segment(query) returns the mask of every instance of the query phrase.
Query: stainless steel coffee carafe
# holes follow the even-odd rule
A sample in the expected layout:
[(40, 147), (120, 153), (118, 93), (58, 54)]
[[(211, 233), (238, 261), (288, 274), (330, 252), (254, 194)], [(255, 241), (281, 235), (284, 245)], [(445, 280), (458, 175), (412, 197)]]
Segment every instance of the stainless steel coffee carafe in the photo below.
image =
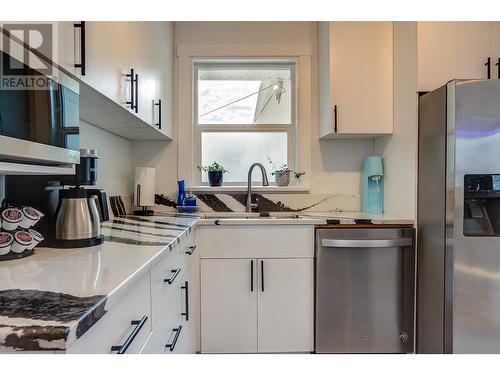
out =
[(56, 240), (62, 245), (66, 244), (69, 247), (92, 246), (96, 244), (102, 243), (101, 226), (101, 222), (108, 219), (106, 196), (104, 191), (93, 189), (73, 188), (60, 191), (59, 200), (59, 205), (56, 216)]

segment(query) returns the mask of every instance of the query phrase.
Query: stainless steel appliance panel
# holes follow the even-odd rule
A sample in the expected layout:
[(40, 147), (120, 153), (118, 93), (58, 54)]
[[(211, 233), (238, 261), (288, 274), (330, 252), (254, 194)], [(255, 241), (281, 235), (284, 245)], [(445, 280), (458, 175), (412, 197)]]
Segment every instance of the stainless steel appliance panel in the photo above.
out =
[(445, 328), (445, 290), (451, 290), (451, 285), (445, 287), (445, 245), (446, 175), (446, 153), (447, 89), (444, 85), (439, 89), (420, 97), (419, 116), (418, 198), (417, 211), (418, 220), (417, 283), (417, 321), (416, 328), (417, 332), (416, 349), (417, 353), (440, 353), (444, 352)]
[(500, 174), (500, 80), (482, 81), (457, 82), (449, 84), (455, 86), (454, 115), (448, 122), (448, 127), (455, 126), (455, 145), (454, 208), (452, 212), (453, 230), (449, 229), (452, 240), (454, 261), (453, 326), (453, 353), (500, 353), (500, 238), (496, 235), (480, 237), (464, 236), (464, 179), (466, 174)]
[[(500, 209), (500, 161), (498, 155), (500, 148), (500, 80), (452, 81), (445, 86), (420, 98), (419, 123), (418, 246), (417, 353), (500, 353), (500, 231), (497, 225)], [(463, 192), (467, 184), (467, 195)]]
[(317, 231), (316, 244), (316, 353), (401, 353), (413, 351), (414, 256), (413, 252), (413, 229), (321, 229)]

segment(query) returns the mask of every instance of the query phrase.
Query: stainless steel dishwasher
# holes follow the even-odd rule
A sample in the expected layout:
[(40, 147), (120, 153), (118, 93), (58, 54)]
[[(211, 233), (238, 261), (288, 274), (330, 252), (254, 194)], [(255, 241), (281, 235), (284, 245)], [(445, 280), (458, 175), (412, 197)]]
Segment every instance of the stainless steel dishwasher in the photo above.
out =
[(317, 353), (405, 353), (414, 351), (414, 279), (415, 271), (414, 236), (414, 228), (367, 228), (345, 228), (317, 229), (316, 234), (316, 294), (315, 347)]

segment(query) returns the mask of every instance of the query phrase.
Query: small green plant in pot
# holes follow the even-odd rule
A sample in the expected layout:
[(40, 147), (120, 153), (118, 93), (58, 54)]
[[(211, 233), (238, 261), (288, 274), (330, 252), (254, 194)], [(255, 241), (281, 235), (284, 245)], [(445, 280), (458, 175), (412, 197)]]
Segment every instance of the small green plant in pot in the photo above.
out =
[(202, 172), (207, 172), (208, 174), (208, 178), (210, 186), (214, 187), (221, 186), (223, 182), (223, 177), (224, 173), (228, 173), (228, 171), (224, 169), (224, 167), (216, 162), (215, 162), (210, 165), (204, 166), (198, 166), (198, 169)]
[(267, 158), (273, 169), (272, 175), (276, 176), (275, 177), (275, 181), (277, 186), (288, 186), (290, 182), (290, 173), (293, 173), (294, 177), (298, 180), (306, 173), (303, 171), (298, 171), (288, 168), (287, 164), (282, 164), (279, 168), (275, 165), (270, 157)]

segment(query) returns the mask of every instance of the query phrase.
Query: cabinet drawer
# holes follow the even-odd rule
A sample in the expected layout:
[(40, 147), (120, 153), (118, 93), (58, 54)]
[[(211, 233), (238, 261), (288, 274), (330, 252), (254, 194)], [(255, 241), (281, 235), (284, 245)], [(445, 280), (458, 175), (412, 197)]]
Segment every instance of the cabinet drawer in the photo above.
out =
[(173, 248), (169, 254), (154, 267), (151, 272), (151, 295), (152, 317), (152, 324), (154, 325), (165, 307), (168, 300), (178, 289), (182, 271), (183, 271), (180, 264), (179, 245), (173, 247)]
[[(132, 353), (137, 353), (142, 346), (151, 331), (150, 296), (150, 279), (148, 274), (101, 319), (68, 349), (67, 353), (83, 353), (108, 354), (118, 352), (110, 349), (114, 346), (120, 346), (124, 344), (128, 338), (134, 338), (126, 351), (127, 354)], [(145, 317), (146, 321), (142, 324), (131, 324), (132, 320), (137, 323)]]
[(198, 250), (195, 243), (195, 233), (196, 232), (192, 231), (187, 238), (183, 239), (179, 245), (180, 255), (180, 260), (182, 270), (187, 270), (195, 257), (198, 255)]
[(162, 312), (158, 320), (146, 342), (141, 350), (141, 354), (160, 354), (164, 353), (168, 354), (173, 353), (179, 353), (181, 346), (181, 339), (183, 336), (184, 332), (181, 320), (181, 304), (180, 293), (173, 296), (168, 302), (165, 309)]
[(275, 258), (314, 257), (314, 227), (311, 225), (231, 225), (230, 227), (218, 226), (207, 226), (199, 226), (197, 233), (197, 240), (201, 258)]

